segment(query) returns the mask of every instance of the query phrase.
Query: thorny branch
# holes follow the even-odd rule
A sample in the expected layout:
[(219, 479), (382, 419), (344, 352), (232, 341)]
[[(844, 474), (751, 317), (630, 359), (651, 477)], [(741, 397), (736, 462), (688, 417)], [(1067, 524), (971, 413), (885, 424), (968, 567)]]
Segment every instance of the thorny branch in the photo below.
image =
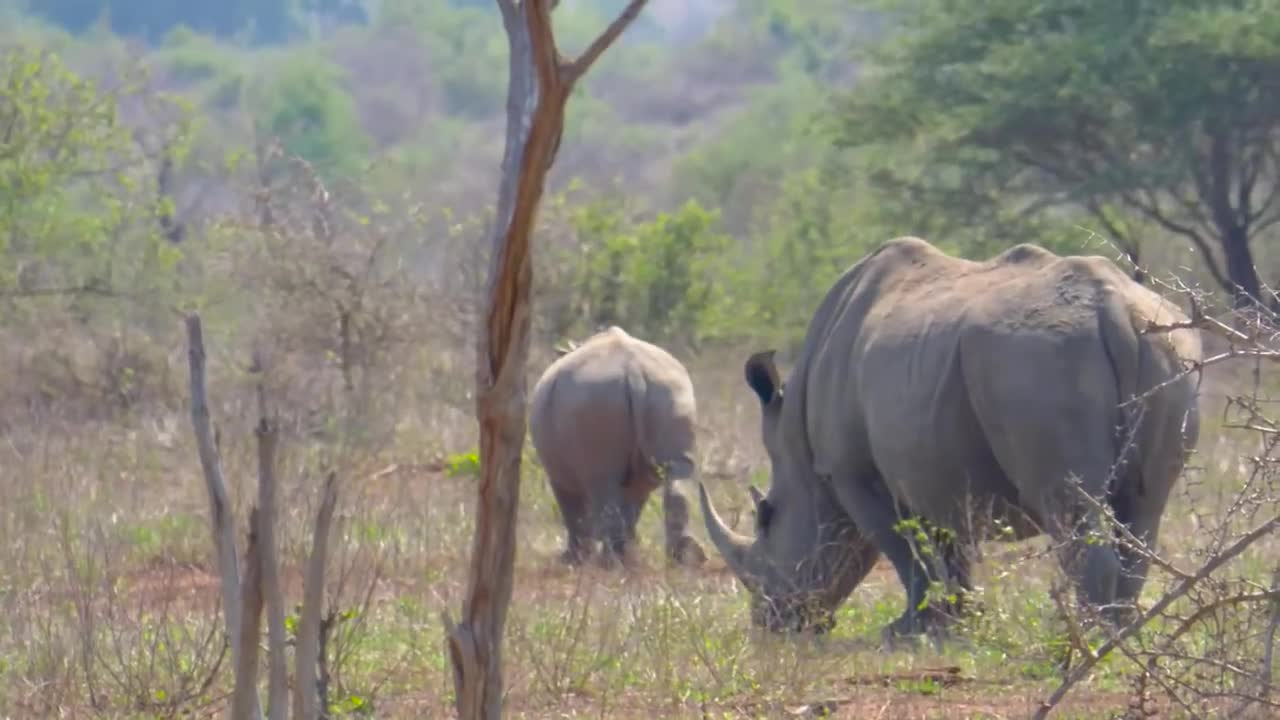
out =
[[(1280, 444), (1280, 424), (1265, 416), (1255, 392), (1254, 398), (1228, 397), (1227, 408), (1238, 405), (1245, 417), (1236, 423), (1223, 421), (1223, 427), (1244, 429), (1261, 434), (1263, 447), (1257, 456), (1247, 458), (1254, 470), (1224, 498), (1222, 520), (1197, 534), (1210, 537), (1202, 563), (1194, 572), (1177, 567), (1139, 540), (1108, 511), (1118, 541), (1170, 576), (1173, 584), (1159, 596), (1154, 605), (1106, 639), (1095, 652), (1082, 645), (1084, 660), (1069, 672), (1056, 690), (1042, 703), (1034, 718), (1046, 718), (1105, 657), (1118, 652), (1139, 667), (1134, 706), (1147, 713), (1150, 690), (1161, 690), (1171, 702), (1196, 716), (1195, 705), (1221, 704), (1226, 699), (1237, 698), (1232, 717), (1253, 706), (1277, 707), (1271, 699), (1274, 644), (1280, 629), (1280, 567), (1276, 568), (1270, 588), (1244, 577), (1218, 577), (1222, 568), (1280, 531), (1280, 515), (1271, 514), (1259, 524), (1250, 519), (1274, 508), (1278, 461), (1274, 454)], [(1180, 284), (1153, 278), (1153, 285), (1182, 294), (1191, 301), (1190, 320), (1150, 325), (1145, 333), (1197, 330), (1226, 342), (1226, 348), (1186, 368), (1180, 377), (1235, 359), (1245, 358), (1257, 365), (1280, 361), (1279, 336), (1274, 319), (1261, 312), (1233, 310), (1235, 323), (1212, 317), (1205, 311), (1207, 295)], [(1205, 648), (1192, 630), (1211, 625), (1217, 633)], [(1162, 388), (1161, 384), (1124, 404), (1141, 402)], [(1153, 641), (1144, 648), (1128, 647), (1129, 642), (1150, 636)], [(1247, 521), (1254, 528), (1240, 535), (1235, 528)], [(1235, 680), (1209, 680), (1211, 674)], [(1265, 611), (1265, 624), (1254, 621)], [(1174, 614), (1174, 605), (1189, 606)]]
[(1198, 584), (1224, 565), (1238, 556), (1259, 540), (1272, 534), (1280, 527), (1280, 516), (1274, 516), (1238, 540), (1233, 545), (1209, 560), (1193, 576), (1182, 581), (1172, 590), (1164, 594), (1151, 608), (1106, 641), (1080, 664), (1062, 683), (1059, 687), (1040, 707), (1034, 716), (1034, 720), (1043, 720), (1062, 701), (1075, 685), (1085, 678), (1094, 667), (1127, 639), (1140, 631)]

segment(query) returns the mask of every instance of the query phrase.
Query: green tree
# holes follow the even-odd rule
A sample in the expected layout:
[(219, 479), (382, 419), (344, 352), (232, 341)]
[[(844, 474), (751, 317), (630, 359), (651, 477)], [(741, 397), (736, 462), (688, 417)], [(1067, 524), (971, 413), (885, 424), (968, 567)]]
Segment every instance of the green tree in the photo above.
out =
[(625, 200), (607, 195), (575, 209), (570, 217), (577, 241), (566, 256), (556, 257), (555, 264), (571, 263), (567, 277), (558, 278), (558, 285), (574, 287), (573, 297), (563, 304), (554, 332), (584, 334), (615, 323), (647, 338), (695, 347), (708, 332), (710, 319), (721, 299), (722, 284), (718, 265), (732, 240), (717, 228), (719, 215), (691, 199), (674, 211), (659, 213), (648, 221), (631, 221)]
[(107, 93), (67, 68), (56, 54), (18, 46), (0, 55), (0, 126), (7, 129), (0, 139), (0, 295), (10, 298), (134, 294), (163, 285), (165, 274), (158, 271), (176, 262), (177, 252), (164, 238), (173, 213), (171, 197), (150, 191), (184, 149), (186, 126), (179, 124), (164, 143), (168, 165), (157, 167), (155, 153), (139, 144), (140, 135), (119, 120), (117, 107), (122, 97), (173, 116), (177, 107), (160, 98), (146, 96), (130, 76), (115, 93)]
[(702, 335), (706, 313), (715, 306), (717, 285), (714, 279), (714, 264), (730, 245), (729, 238), (716, 229), (718, 214), (690, 200), (672, 213), (660, 213), (651, 221), (637, 227), (634, 234), (635, 250), (627, 275), (634, 289), (631, 308), (635, 324), (653, 337), (667, 337), (695, 346)]
[[(181, 266), (187, 217), (173, 204), (174, 187), (184, 168), (190, 114), (182, 104), (147, 89), (147, 82), (130, 69), (118, 74), (108, 90), (70, 70), (55, 53), (20, 45), (0, 53), (0, 197), (0, 341), (23, 350), (5, 369), (9, 376), (0, 393), (14, 393), (25, 402), (82, 404), (82, 409), (124, 409), (165, 390), (164, 359), (166, 352), (150, 344), (144, 328), (171, 325), (169, 310), (181, 299), (198, 293), (200, 283)], [(133, 122), (123, 123), (118, 109), (127, 104)]]
[(846, 75), (849, 69), (848, 57), (853, 47), (865, 41), (865, 36), (878, 29), (880, 22), (872, 13), (859, 10), (843, 0), (809, 0), (802, 2), (787, 0), (738, 0), (737, 16), (750, 22), (755, 29), (770, 40), (783, 53), (782, 62), (813, 76), (831, 80)]
[(1043, 217), (1068, 210), (1086, 213), (1137, 261), (1140, 238), (1126, 219), (1137, 219), (1192, 242), (1215, 280), (1242, 305), (1264, 299), (1250, 245), (1280, 221), (1280, 155), (1275, 148), (1280, 123), (1280, 5), (1271, 0), (1133, 0), (1129, 2), (1081, 2), (1077, 0), (1007, 0), (964, 4), (946, 0), (863, 0), (900, 20), (898, 28), (870, 51), (875, 69), (843, 102), (841, 144), (865, 149), (877, 186), (911, 199), (915, 206), (941, 208), (966, 223), (985, 223), (1014, 206), (1022, 216)]
[(379, 8), (376, 23), (386, 27), (412, 27), (422, 36), (423, 48), (441, 85), (451, 114), (474, 118), (487, 118), (503, 109), (505, 75), (509, 53), (501, 32), (494, 31), (501, 26), (501, 20), (492, 2), (457, 7), (437, 0), (385, 0)]
[(304, 52), (292, 55), (261, 90), (261, 106), (259, 117), (264, 131), (279, 138), (288, 152), (309, 161), (323, 175), (354, 172), (368, 152), (369, 140), (361, 125), (355, 101), (343, 85), (342, 70), (324, 58)]

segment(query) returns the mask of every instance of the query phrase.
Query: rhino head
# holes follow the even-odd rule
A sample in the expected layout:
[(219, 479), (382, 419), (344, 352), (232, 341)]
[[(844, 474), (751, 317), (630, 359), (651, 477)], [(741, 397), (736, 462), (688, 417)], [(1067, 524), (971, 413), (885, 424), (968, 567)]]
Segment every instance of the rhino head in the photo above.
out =
[(755, 538), (745, 536), (728, 527), (714, 507), (703, 485), (699, 486), (703, 514), (709, 536), (728, 565), (750, 593), (753, 624), (777, 632), (812, 630), (820, 633), (834, 626), (833, 611), (868, 574), (878, 556), (877, 548), (860, 535), (827, 486), (815, 473), (808, 451), (801, 407), (784, 413), (784, 393), (774, 361), (773, 349), (752, 355), (745, 364), (745, 380), (761, 401), (763, 442), (771, 464), (771, 485), (767, 495), (752, 486), (747, 486), (755, 509)]

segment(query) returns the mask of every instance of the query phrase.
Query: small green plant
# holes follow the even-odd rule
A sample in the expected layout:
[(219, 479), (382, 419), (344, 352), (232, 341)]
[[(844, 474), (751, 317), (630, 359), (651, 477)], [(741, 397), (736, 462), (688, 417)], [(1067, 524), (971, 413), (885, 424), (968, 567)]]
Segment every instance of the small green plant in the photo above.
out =
[(447, 459), (445, 465), (445, 473), (447, 477), (456, 477), (465, 476), (478, 477), (480, 473), (480, 462), (478, 451), (469, 451), (469, 452), (450, 455)]

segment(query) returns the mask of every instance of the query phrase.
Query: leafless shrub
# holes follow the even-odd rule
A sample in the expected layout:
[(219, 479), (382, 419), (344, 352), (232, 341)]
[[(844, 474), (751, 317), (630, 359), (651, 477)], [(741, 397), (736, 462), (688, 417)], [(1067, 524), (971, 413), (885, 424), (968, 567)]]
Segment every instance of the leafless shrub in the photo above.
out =
[[(326, 562), (337, 491), (334, 472), (329, 472), (315, 522), (301, 607), (302, 622), (298, 626), (294, 698), (289, 700), (284, 590), (278, 552), (277, 525), (280, 521), (276, 424), (268, 404), (265, 378), (257, 386), (259, 417), (256, 433), (258, 445), (258, 501), (249, 511), (248, 537), (242, 578), (235, 561), (232, 517), (216, 442), (212, 439), (205, 375), (205, 349), (199, 316), (187, 317), (191, 361), (192, 419), (209, 494), (215, 541), (222, 576), (223, 598), (235, 667), (235, 686), (231, 709), (233, 719), (260, 718), (258, 682), (262, 612), (266, 610), (267, 634), (269, 717), (273, 720), (288, 718), (290, 709), (305, 720), (327, 716), (329, 704), (328, 685), (331, 660), (343, 658), (340, 623), (349, 617), (331, 609), (324, 615)], [(363, 592), (365, 611), (379, 580), (376, 572), (370, 580), (350, 573), (353, 566), (343, 566), (338, 587), (330, 598), (340, 599), (349, 577), (357, 577)], [(265, 374), (266, 367), (255, 357), (255, 370)]]
[[(377, 180), (376, 173), (340, 181), (323, 178), (307, 162), (287, 154), (277, 142), (263, 141), (243, 174), (244, 206), (240, 215), (222, 222), (216, 234), (226, 239), (226, 272), (240, 296), (224, 298), (223, 311), (237, 314), (237, 332), (272, 364), (271, 391), (279, 407), (282, 434), (318, 445), (370, 451), (386, 445), (399, 432), (426, 426), (451, 428), (458, 422), (434, 416), (470, 406), (469, 394), (453, 380), (473, 362), (461, 339), (470, 336), (482, 263), (474, 243), (475, 221), (458, 221), (446, 212), (431, 212), (410, 192), (380, 193), (360, 184)], [(446, 437), (434, 448), (452, 444)]]
[[(342, 408), (350, 420), (371, 420), (364, 406), (394, 381), (401, 364), (390, 361), (406, 353), (410, 341), (420, 341), (422, 294), (403, 266), (404, 258), (411, 256), (424, 220), (420, 210), (409, 207), (402, 222), (391, 219), (391, 208), (375, 206), (363, 210), (356, 202), (337, 203), (326, 184), (304, 160), (284, 156), (278, 143), (261, 146), (256, 157), (253, 217), (245, 219), (254, 239), (239, 260), (247, 285), (257, 289), (260, 316), (255, 331), (277, 371), (274, 390), (286, 407), (296, 406), (320, 426), (306, 427), (303, 434), (333, 430), (324, 427)], [(301, 383), (301, 387), (288, 387), (287, 382)]]
[(630, 652), (636, 643), (641, 642), (636, 623), (624, 622), (625, 618), (608, 606), (598, 579), (589, 571), (575, 575), (571, 594), (565, 601), (560, 615), (535, 621), (530, 625), (517, 624), (512, 627), (511, 638), (514, 653), (527, 659), (528, 667), (524, 669), (538, 692), (555, 701), (583, 692), (593, 679)]
[(58, 513), (54, 520), (63, 567), (60, 586), (53, 593), (65, 596), (72, 611), (69, 620), (75, 636), (74, 664), (91, 709), (99, 716), (110, 717), (124, 707), (156, 717), (178, 717), (189, 710), (212, 702), (211, 688), (224, 667), (228, 649), (221, 628), (197, 594), (183, 587), (188, 574), (180, 564), (158, 560), (144, 581), (130, 578), (119, 548), (99, 518), (77, 523), (66, 513)]

